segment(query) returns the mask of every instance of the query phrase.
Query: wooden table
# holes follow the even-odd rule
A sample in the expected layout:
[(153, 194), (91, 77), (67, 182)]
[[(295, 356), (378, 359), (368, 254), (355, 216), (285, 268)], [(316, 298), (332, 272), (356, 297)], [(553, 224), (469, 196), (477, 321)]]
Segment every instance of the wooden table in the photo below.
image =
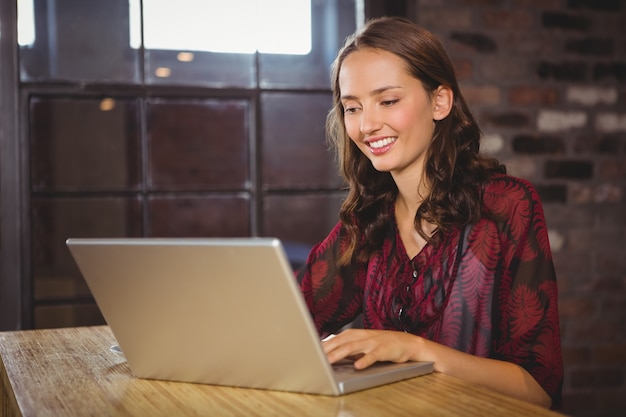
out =
[(0, 409), (2, 417), (25, 416), (214, 416), (341, 416), (346, 417), (369, 416), (508, 416), (559, 416), (560, 414), (472, 385), (448, 376), (436, 373), (340, 397), (331, 397), (272, 391), (139, 379), (133, 378), (124, 359), (108, 349), (116, 341), (107, 326), (8, 332), (0, 333), (0, 353), (2, 361), (0, 384), (2, 391)]

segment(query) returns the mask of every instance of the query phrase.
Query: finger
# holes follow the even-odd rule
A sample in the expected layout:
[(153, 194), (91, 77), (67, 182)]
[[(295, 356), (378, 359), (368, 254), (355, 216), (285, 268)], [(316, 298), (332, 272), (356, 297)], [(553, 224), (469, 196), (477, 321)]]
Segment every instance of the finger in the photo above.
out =
[(363, 354), (361, 357), (354, 362), (354, 368), (358, 370), (366, 369), (367, 368), (372, 365), (377, 361), (374, 356), (375, 355), (367, 354)]
[(328, 353), (341, 346), (355, 339), (354, 333), (349, 329), (337, 335), (333, 334), (328, 336), (322, 340), (322, 345), (326, 353)]
[(350, 346), (350, 343), (343, 343), (339, 340), (333, 340), (332, 343), (330, 341), (324, 343), (323, 347), (327, 357), (330, 362), (333, 363), (346, 358), (350, 358), (352, 356), (358, 355), (359, 351), (355, 352)]
[(346, 358), (348, 359), (354, 362), (355, 362), (365, 355), (364, 353), (359, 353), (354, 355), (350, 355)]
[(366, 340), (358, 340), (354, 341), (346, 339), (340, 340), (338, 337), (337, 340), (333, 340), (332, 346), (325, 346), (327, 356), (330, 362), (333, 363), (343, 359), (358, 360), (368, 353), (371, 344)]
[(339, 345), (334, 348), (326, 352), (327, 357), (330, 363), (334, 363), (344, 359), (349, 359), (353, 357), (360, 357), (362, 354), (362, 352), (355, 351), (351, 348), (345, 345)]

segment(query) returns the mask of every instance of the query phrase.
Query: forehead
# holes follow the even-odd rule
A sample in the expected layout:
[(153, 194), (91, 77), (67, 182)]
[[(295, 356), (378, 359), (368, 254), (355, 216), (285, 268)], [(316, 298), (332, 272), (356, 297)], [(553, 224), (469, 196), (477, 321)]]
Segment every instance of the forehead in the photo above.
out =
[(415, 80), (408, 71), (406, 63), (398, 56), (390, 52), (378, 49), (367, 48), (354, 51), (345, 58), (340, 68), (338, 78), (340, 89), (343, 94), (353, 90), (370, 89), (374, 90), (386, 85), (401, 85), (411, 80)]

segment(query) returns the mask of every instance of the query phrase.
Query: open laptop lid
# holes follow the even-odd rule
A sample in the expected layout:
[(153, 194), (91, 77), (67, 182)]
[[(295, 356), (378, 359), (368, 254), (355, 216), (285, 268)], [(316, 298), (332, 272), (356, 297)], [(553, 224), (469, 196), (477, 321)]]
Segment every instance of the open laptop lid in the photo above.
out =
[(340, 394), (307, 309), (279, 239), (269, 238), (182, 239), (68, 239), (67, 244), (103, 315), (113, 332), (133, 373), (136, 377), (336, 395)]

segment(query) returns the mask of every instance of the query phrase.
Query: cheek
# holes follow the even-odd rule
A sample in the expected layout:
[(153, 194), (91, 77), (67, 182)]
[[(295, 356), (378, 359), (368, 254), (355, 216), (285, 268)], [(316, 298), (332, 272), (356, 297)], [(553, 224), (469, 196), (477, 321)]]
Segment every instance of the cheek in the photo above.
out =
[(403, 131), (411, 129), (420, 123), (419, 116), (416, 112), (409, 108), (405, 108), (400, 111), (395, 112), (390, 116), (389, 120), (389, 124), (393, 126), (397, 131)]
[(360, 135), (360, 125), (358, 119), (355, 117), (349, 117), (344, 119), (344, 123), (346, 131), (348, 135), (353, 141), (357, 141), (359, 139)]
[(396, 114), (393, 122), (390, 122), (396, 131), (406, 133), (412, 135), (417, 135), (424, 140), (430, 140), (432, 136), (434, 128), (434, 123), (430, 114), (424, 111), (404, 111)]

